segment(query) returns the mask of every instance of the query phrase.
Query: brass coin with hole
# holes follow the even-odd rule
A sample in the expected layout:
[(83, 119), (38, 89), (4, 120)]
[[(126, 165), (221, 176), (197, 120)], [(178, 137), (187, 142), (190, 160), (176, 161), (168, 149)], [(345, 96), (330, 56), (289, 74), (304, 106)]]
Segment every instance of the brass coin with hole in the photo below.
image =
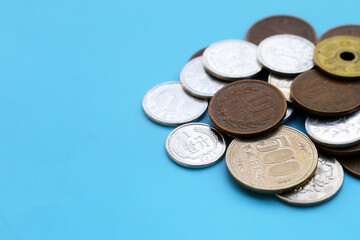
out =
[(314, 61), (316, 66), (321, 70), (326, 73), (336, 78), (343, 78), (347, 79), (358, 78), (360, 77), (360, 37), (348, 36), (333, 36), (335, 37), (328, 38), (318, 43), (314, 51)]

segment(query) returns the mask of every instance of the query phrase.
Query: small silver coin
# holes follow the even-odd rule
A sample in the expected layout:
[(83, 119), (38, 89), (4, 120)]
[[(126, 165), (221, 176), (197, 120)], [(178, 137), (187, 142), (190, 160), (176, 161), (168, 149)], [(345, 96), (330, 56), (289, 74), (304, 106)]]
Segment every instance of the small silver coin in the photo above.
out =
[(187, 92), (192, 95), (196, 97), (207, 99), (211, 98), (217, 91), (227, 84), (226, 82), (220, 81), (216, 79), (206, 72), (203, 66), (203, 57), (201, 56), (193, 59), (188, 62), (183, 68), (180, 74), (180, 80), (182, 85)]
[(282, 124), (288, 121), (292, 114), (293, 114), (294, 108), (290, 106), (287, 106), (287, 108), (285, 116), (283, 120), (282, 119)]
[(286, 77), (280, 76), (270, 73), (268, 77), (268, 82), (273, 85), (275, 86), (284, 94), (285, 98), (288, 102), (292, 102), (291, 98), (290, 97), (290, 89), (292, 82), (293, 78)]
[(310, 205), (319, 204), (327, 200), (328, 200), (336, 194), (342, 186), (344, 178), (344, 172), (342, 167), (336, 159), (332, 158), (319, 154), (318, 163), (317, 168), (315, 174), (311, 180), (303, 186), (297, 188), (293, 191), (284, 193), (276, 194), (277, 197), (286, 202), (291, 204), (302, 205)]
[(360, 141), (360, 110), (354, 113), (343, 117), (333, 118), (325, 118), (307, 117), (305, 123), (305, 127), (308, 134), (312, 140), (320, 144), (328, 147), (337, 148), (347, 147), (358, 144)]
[(207, 167), (217, 162), (224, 154), (226, 147), (225, 141), (222, 135), (214, 128), (209, 125), (201, 123), (190, 123), (179, 126), (170, 133), (166, 141), (166, 149), (169, 155), (176, 163), (186, 167), (195, 168)]
[(175, 82), (169, 82), (163, 83), (154, 87), (146, 93), (143, 99), (142, 105), (145, 113), (151, 120), (159, 124), (168, 126), (172, 126), (181, 124), (192, 121), (200, 117), (206, 110), (208, 105), (208, 101), (195, 98), (185, 92), (179, 82), (173, 81)]
[(240, 40), (224, 40), (215, 43), (209, 46), (205, 51), (203, 55), (203, 63), (205, 68), (209, 73), (218, 78), (230, 81), (232, 81), (253, 76), (261, 71), (261, 67), (257, 61), (256, 55), (257, 53), (257, 46), (252, 43)]
[(272, 72), (282, 75), (289, 76), (293, 76), (306, 71), (314, 67), (313, 57), (313, 53), (315, 46), (313, 43), (306, 39), (299, 36), (288, 34), (280, 34), (271, 36), (265, 39), (259, 44), (258, 48), (257, 57), (262, 66)]

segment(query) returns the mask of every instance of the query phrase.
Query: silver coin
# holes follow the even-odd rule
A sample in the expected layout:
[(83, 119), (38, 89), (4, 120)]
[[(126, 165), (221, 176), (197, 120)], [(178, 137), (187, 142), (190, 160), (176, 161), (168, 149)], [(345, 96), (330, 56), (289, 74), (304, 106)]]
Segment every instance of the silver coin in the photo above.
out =
[(315, 174), (311, 180), (305, 185), (294, 190), (290, 192), (277, 194), (275, 195), (282, 200), (292, 204), (307, 205), (312, 205), (321, 203), (328, 200), (336, 194), (342, 186), (344, 178), (344, 172), (342, 167), (336, 159), (334, 158), (327, 157), (319, 153), (318, 163), (317, 168)]
[(214, 128), (209, 125), (201, 123), (190, 123), (188, 124), (182, 125), (172, 131), (169, 135), (166, 141), (166, 149), (170, 157), (177, 163), (186, 167), (197, 168), (210, 166), (218, 161), (224, 154), (226, 147), (225, 141), (222, 135)]
[(145, 113), (150, 119), (159, 124), (164, 125), (170, 126), (177, 125), (188, 122), (192, 121), (198, 118), (206, 111), (208, 104), (207, 100), (201, 100), (193, 97), (185, 92), (179, 82), (173, 81), (175, 82), (167, 82), (156, 86), (147, 92), (143, 99), (142, 105)]
[(354, 113), (343, 117), (333, 118), (324, 118), (308, 117), (305, 122), (305, 127), (308, 134), (312, 140), (322, 145), (334, 148), (346, 147), (358, 144), (360, 141), (360, 110)]
[(313, 58), (313, 53), (315, 46), (313, 43), (306, 39), (299, 36), (288, 34), (280, 34), (271, 36), (265, 39), (259, 44), (258, 49), (257, 56), (260, 63), (267, 69), (272, 72), (277, 73), (281, 75), (291, 75), (293, 76), (311, 69), (314, 65)]
[(187, 92), (192, 95), (196, 97), (207, 99), (211, 98), (217, 91), (227, 84), (226, 82), (220, 81), (214, 78), (209, 74), (205, 70), (203, 66), (203, 57), (201, 56), (193, 59), (186, 64), (183, 68), (180, 74), (180, 80), (182, 85)]
[(215, 43), (209, 46), (205, 51), (203, 55), (203, 63), (205, 68), (209, 73), (218, 78), (231, 81), (243, 78), (251, 77), (261, 71), (261, 67), (257, 61), (256, 55), (257, 53), (257, 46), (252, 43), (240, 40), (224, 40)]
[(284, 94), (285, 98), (288, 102), (292, 102), (291, 98), (290, 97), (290, 89), (292, 82), (293, 78), (286, 77), (275, 75), (271, 73), (270, 73), (268, 77), (268, 82), (273, 85), (275, 86)]
[(288, 121), (292, 114), (293, 114), (294, 108), (290, 106), (287, 106), (287, 108), (285, 116), (283, 120), (282, 119), (282, 124)]

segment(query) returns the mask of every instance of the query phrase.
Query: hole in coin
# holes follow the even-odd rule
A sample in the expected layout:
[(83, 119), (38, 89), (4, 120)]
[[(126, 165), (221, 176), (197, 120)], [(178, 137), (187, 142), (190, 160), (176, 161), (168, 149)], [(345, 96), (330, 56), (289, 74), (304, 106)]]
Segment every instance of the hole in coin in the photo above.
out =
[(342, 52), (340, 55), (340, 57), (341, 59), (346, 61), (350, 61), (354, 60), (355, 56), (353, 53), (345, 51), (346, 52)]

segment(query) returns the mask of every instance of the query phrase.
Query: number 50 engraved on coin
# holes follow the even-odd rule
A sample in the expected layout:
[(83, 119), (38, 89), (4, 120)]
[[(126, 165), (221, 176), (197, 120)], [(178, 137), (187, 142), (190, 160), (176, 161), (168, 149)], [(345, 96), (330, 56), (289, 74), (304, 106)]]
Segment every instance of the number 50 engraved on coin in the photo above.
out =
[(299, 131), (290, 127), (284, 126), (280, 126), (275, 132), (253, 139), (236, 139), (232, 141), (226, 153), (226, 163), (229, 171), (234, 178), (247, 187), (253, 190), (270, 193), (279, 192), (293, 188), (307, 181), (314, 173), (316, 169), (318, 157), (317, 151), (314, 145), (306, 135)]

